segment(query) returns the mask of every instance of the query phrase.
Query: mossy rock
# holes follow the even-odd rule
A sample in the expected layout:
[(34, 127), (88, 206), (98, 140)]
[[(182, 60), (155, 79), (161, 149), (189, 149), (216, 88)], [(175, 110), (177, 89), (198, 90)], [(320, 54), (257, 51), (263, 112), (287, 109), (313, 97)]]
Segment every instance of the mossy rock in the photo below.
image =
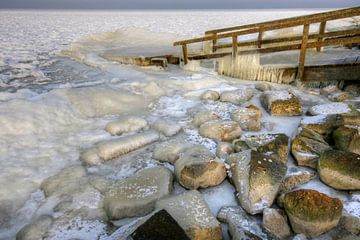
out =
[(340, 151), (336, 150), (330, 150), (323, 153), (320, 158), (318, 164), (318, 171), (320, 175), (320, 179), (331, 187), (342, 190), (360, 190), (360, 155), (349, 152)]
[(261, 95), (260, 99), (262, 104), (272, 116), (299, 116), (303, 114), (302, 106), (301, 105), (299, 100), (296, 96), (291, 93), (284, 91), (268, 91)]
[(343, 118), (341, 115), (335, 114), (337, 115), (328, 115), (308, 117), (303, 118), (301, 122), (301, 127), (304, 128), (312, 130), (317, 133), (323, 136), (324, 140), (328, 142), (329, 141), (331, 140), (331, 135), (334, 130), (339, 127), (343, 125)]
[(342, 126), (334, 131), (333, 134), (333, 138), (336, 148), (340, 150), (352, 152), (358, 154), (360, 154), (360, 134), (358, 129), (349, 127)]

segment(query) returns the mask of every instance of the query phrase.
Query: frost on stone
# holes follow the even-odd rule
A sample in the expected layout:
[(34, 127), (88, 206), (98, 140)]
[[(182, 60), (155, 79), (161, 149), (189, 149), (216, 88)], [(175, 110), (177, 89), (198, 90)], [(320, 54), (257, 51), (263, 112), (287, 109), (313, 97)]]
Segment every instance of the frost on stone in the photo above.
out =
[(348, 104), (346, 103), (330, 103), (328, 104), (323, 104), (314, 106), (309, 109), (309, 113), (314, 116), (320, 115), (324, 115), (339, 114), (348, 113), (352, 111)]
[(190, 147), (194, 145), (188, 142), (173, 140), (174, 141), (165, 142), (157, 145), (154, 150), (153, 154), (153, 158), (162, 162), (168, 162), (172, 164), (174, 164), (176, 160), (178, 160), (180, 154)]
[(198, 113), (197, 113), (194, 117), (192, 122), (194, 126), (199, 127), (204, 123), (212, 120), (216, 120), (220, 119), (220, 117), (216, 112), (212, 111), (203, 111)]
[(163, 134), (168, 137), (174, 136), (175, 135), (181, 131), (181, 126), (175, 122), (168, 120), (159, 119), (159, 120), (152, 124), (152, 128)]
[(223, 120), (214, 120), (205, 123), (200, 126), (199, 132), (202, 137), (209, 138), (218, 141), (231, 141), (241, 136), (242, 131), (240, 126), (237, 122), (233, 121)]
[(112, 135), (120, 135), (124, 133), (131, 132), (135, 132), (144, 129), (147, 125), (147, 121), (144, 119), (140, 117), (134, 116), (125, 116), (116, 121), (108, 123), (104, 129)]
[(220, 97), (220, 101), (227, 102), (228, 102), (239, 105), (251, 99), (252, 98), (254, 94), (253, 89), (247, 88), (241, 88), (243, 89), (239, 89), (231, 91), (226, 91), (221, 93)]

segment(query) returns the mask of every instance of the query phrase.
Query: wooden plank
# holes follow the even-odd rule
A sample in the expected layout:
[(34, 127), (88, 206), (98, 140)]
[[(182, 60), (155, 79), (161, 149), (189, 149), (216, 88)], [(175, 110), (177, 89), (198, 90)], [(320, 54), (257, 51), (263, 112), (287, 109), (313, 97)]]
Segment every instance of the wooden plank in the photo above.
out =
[(238, 43), (237, 45), (238, 41), (237, 36), (233, 36), (232, 39), (232, 57), (233, 63), (236, 59), (238, 54)]
[[(326, 21), (322, 22), (321, 21), (319, 28), (319, 35), (321, 35), (325, 33), (326, 25)], [(316, 48), (317, 52), (318, 52), (322, 51), (322, 47), (318, 47)], [(317, 41), (318, 40), (319, 43), (322, 39), (322, 37), (318, 37)]]
[(338, 14), (342, 14), (346, 15), (347, 13), (355, 11), (359, 11), (360, 7), (354, 7), (352, 8), (348, 8), (337, 10), (319, 13), (288, 18), (280, 19), (269, 21), (251, 24), (244, 25), (225, 28), (217, 29), (210, 30), (205, 32), (205, 34), (212, 34), (231, 31), (234, 31), (248, 28), (261, 27), (272, 25), (276, 25), (280, 23), (282, 23), (303, 20), (308, 18), (312, 18), (316, 19), (330, 15)]
[(186, 65), (188, 62), (188, 52), (187, 45), (185, 44), (183, 45), (182, 46), (183, 56), (184, 64)]
[(360, 15), (360, 7), (358, 7), (353, 10), (345, 14), (341, 13), (342, 14), (337, 14), (331, 15), (333, 14), (326, 15), (320, 18), (303, 19), (290, 22), (281, 23), (281, 22), (276, 25), (269, 25), (269, 26), (253, 28), (234, 32), (219, 34), (212, 36), (208, 36), (197, 38), (189, 39), (181, 41), (176, 42), (172, 45), (176, 46), (180, 45), (193, 43), (206, 41), (210, 41), (216, 39), (228, 38), (234, 35), (238, 35), (237, 36), (250, 34), (267, 31), (275, 30), (284, 28), (288, 28), (297, 26), (304, 25), (326, 21), (335, 20), (335, 19), (351, 17)]
[(301, 46), (299, 61), (299, 64), (297, 77), (301, 80), (303, 79), (305, 63), (306, 53), (308, 40), (309, 30), (310, 25), (309, 24), (305, 24), (303, 28), (303, 36)]

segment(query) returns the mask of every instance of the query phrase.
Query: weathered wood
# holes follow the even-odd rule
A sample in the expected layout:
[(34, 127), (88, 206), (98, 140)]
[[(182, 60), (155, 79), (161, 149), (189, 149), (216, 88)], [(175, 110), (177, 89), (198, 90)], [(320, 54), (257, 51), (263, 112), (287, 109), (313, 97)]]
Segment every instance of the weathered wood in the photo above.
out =
[[(319, 35), (321, 35), (325, 33), (326, 25), (326, 21), (322, 22), (321, 21), (319, 28)], [(320, 52), (322, 49), (322, 47), (318, 47), (316, 48), (317, 52)], [(316, 40), (321, 41), (322, 39), (322, 37), (318, 37), (318, 39)]]
[(183, 55), (183, 59), (185, 66), (188, 62), (188, 52), (187, 45), (185, 44), (183, 45), (182, 46)]
[(303, 28), (303, 36), (301, 46), (299, 61), (298, 74), (297, 78), (298, 77), (301, 81), (303, 79), (305, 63), (306, 53), (308, 40), (309, 30), (310, 25), (309, 24), (305, 24)]
[[(212, 50), (214, 53), (217, 49), (216, 50), (217, 39), (213, 39), (215, 40), (212, 40)], [(215, 33), (214, 35), (216, 35)]]
[(232, 57), (233, 61), (235, 61), (237, 57), (238, 53), (238, 41), (237, 36), (233, 36), (232, 39)]
[(346, 15), (355, 11), (359, 11), (360, 7), (354, 7), (352, 8), (348, 8), (325, 12), (307, 15), (287, 18), (274, 20), (263, 22), (232, 27), (217, 29), (206, 31), (205, 34), (213, 34), (225, 32), (234, 31), (249, 28), (262, 27), (271, 25), (275, 25), (283, 23), (296, 21), (300, 21), (311, 18), (316, 19), (323, 18), (327, 17), (326, 16), (338, 14), (336, 15), (342, 15), (346, 16)]
[(328, 12), (325, 14), (320, 16), (309, 18), (308, 16), (304, 16), (301, 18), (289, 21), (283, 21), (279, 20), (278, 22), (273, 25), (267, 25), (234, 32), (224, 33), (211, 36), (208, 36), (180, 41), (174, 43), (174, 46), (206, 41), (210, 41), (216, 39), (228, 38), (234, 35), (238, 35), (237, 36), (250, 34), (267, 31), (293, 27), (303, 25), (333, 20), (343, 18), (351, 17), (360, 15), (360, 7), (350, 9), (344, 9), (349, 11), (341, 12)]
[(262, 40), (263, 36), (263, 32), (259, 32), (258, 35), (258, 48), (261, 48)]

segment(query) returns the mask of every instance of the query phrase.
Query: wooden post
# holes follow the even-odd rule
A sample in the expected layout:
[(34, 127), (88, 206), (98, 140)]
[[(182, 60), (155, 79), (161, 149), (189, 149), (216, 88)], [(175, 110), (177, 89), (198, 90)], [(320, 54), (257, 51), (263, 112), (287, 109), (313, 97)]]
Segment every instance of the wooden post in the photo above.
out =
[[(321, 21), (319, 28), (319, 34), (324, 34), (325, 32), (326, 25), (326, 21), (322, 22)], [(323, 51), (322, 50), (322, 46), (321, 48), (320, 46), (316, 48), (317, 52)], [(316, 40), (318, 40), (318, 42), (322, 41), (322, 37), (320, 37)]]
[(184, 64), (186, 65), (188, 62), (188, 54), (187, 45), (185, 44), (183, 45), (182, 46), (183, 56)]
[(232, 38), (232, 58), (234, 62), (237, 57), (238, 53), (238, 39), (237, 35), (233, 35)]
[(299, 62), (298, 73), (298, 78), (301, 80), (303, 80), (305, 65), (305, 61), (307, 46), (309, 31), (309, 24), (305, 24), (303, 28), (303, 33), (301, 46)]
[(263, 32), (259, 32), (258, 35), (258, 48), (261, 48), (262, 40), (263, 36)]
[[(212, 50), (214, 53), (217, 49), (216, 50), (217, 39), (213, 39), (212, 42)], [(216, 37), (217, 34), (216, 33), (212, 35), (216, 36), (214, 37)]]

